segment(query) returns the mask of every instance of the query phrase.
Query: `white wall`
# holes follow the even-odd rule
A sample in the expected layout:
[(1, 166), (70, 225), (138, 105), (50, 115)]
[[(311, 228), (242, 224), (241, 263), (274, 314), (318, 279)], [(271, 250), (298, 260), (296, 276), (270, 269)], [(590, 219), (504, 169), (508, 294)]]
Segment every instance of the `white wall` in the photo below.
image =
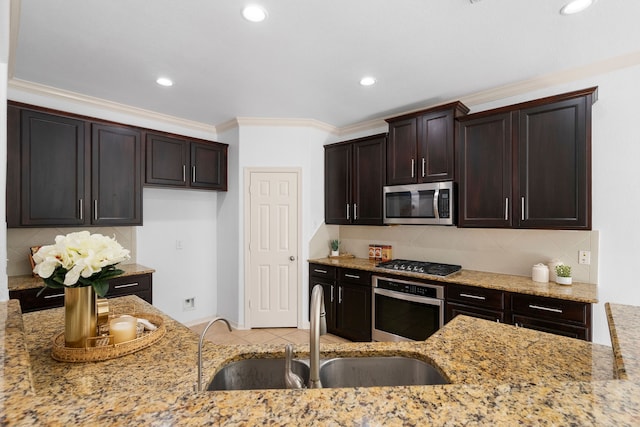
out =
[[(6, 139), (7, 135), (6, 122), (6, 107), (9, 52), (9, 32), (10, 0), (0, 0), (0, 189), (5, 189), (6, 185)], [(8, 295), (6, 265), (5, 260), (7, 259), (6, 238), (6, 197), (0, 197), (0, 223), (5, 225), (0, 227), (0, 260), (4, 260), (0, 264), (0, 301), (4, 301), (8, 300)]]
[[(308, 269), (309, 243), (317, 228), (324, 222), (323, 199), (323, 179), (324, 161), (323, 146), (332, 137), (328, 132), (314, 127), (243, 124), (238, 127), (238, 164), (233, 177), (238, 179), (237, 191), (238, 199), (236, 216), (232, 219), (227, 217), (224, 227), (227, 228), (227, 221), (231, 221), (233, 230), (237, 225), (237, 238), (240, 243), (237, 262), (237, 282), (228, 282), (220, 287), (237, 287), (238, 318), (234, 318), (244, 327), (245, 312), (244, 259), (244, 231), (243, 227), (244, 209), (244, 170), (251, 167), (267, 167), (300, 168), (302, 172), (302, 180), (301, 249), (300, 265), (301, 269), (301, 291), (299, 295), (302, 312), (298, 314), (302, 322), (307, 318), (308, 304)], [(229, 143), (229, 140), (226, 133), (220, 133), (221, 142)], [(225, 309), (219, 296), (220, 313)], [(230, 296), (233, 292), (229, 289), (224, 292)], [(231, 298), (225, 298), (225, 302), (231, 302)], [(228, 193), (227, 198), (234, 197)], [(219, 216), (220, 225), (223, 221)]]
[[(151, 267), (156, 270), (153, 277), (153, 305), (179, 321), (185, 323), (190, 323), (213, 316), (217, 313), (217, 291), (216, 287), (217, 267), (217, 247), (216, 192), (188, 190), (145, 188), (143, 194), (144, 226), (137, 227), (138, 255), (138, 263)], [(195, 310), (185, 310), (183, 304), (185, 298), (195, 298)]]

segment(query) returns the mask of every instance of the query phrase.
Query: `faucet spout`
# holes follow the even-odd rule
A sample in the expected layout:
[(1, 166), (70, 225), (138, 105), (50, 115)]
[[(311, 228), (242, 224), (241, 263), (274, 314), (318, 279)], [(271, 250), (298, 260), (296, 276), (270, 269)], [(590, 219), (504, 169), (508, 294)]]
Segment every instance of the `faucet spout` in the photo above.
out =
[(209, 322), (206, 326), (202, 332), (200, 336), (198, 348), (198, 373), (196, 389), (198, 393), (202, 391), (202, 348), (205, 335), (208, 329), (215, 323), (219, 321), (225, 322), (229, 330), (231, 333), (232, 329), (230, 323), (225, 319), (221, 317), (216, 317)]
[(324, 335), (327, 331), (323, 289), (322, 285), (319, 284), (314, 287), (312, 291), (310, 313), (310, 374), (308, 388), (323, 388), (319, 376), (320, 335)]

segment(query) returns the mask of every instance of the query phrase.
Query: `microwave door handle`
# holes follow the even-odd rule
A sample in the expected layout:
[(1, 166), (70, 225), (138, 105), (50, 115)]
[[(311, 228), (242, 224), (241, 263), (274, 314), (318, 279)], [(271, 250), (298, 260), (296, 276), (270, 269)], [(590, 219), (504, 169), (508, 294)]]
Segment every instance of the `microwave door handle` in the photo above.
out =
[(433, 207), (434, 215), (435, 219), (439, 219), (438, 205), (439, 193), (439, 189), (435, 189), (434, 193), (433, 202)]

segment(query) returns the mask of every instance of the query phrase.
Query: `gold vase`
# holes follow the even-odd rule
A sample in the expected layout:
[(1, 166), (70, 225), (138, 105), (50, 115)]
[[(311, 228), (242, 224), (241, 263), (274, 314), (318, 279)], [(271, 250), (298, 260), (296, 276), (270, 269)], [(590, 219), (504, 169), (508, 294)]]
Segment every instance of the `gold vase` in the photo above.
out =
[(96, 295), (92, 286), (86, 286), (73, 288), (65, 287), (65, 344), (67, 347), (80, 348), (84, 348), (88, 347), (86, 339), (97, 336), (97, 324)]

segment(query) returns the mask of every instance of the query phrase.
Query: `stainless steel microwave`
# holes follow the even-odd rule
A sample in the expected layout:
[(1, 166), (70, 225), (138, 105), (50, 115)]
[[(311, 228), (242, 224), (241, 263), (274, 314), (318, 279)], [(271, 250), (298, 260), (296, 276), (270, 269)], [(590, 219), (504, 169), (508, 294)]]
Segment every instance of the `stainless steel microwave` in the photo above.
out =
[(454, 183), (450, 181), (441, 182), (390, 186), (383, 187), (384, 224), (416, 224), (439, 225), (454, 225), (455, 206)]

